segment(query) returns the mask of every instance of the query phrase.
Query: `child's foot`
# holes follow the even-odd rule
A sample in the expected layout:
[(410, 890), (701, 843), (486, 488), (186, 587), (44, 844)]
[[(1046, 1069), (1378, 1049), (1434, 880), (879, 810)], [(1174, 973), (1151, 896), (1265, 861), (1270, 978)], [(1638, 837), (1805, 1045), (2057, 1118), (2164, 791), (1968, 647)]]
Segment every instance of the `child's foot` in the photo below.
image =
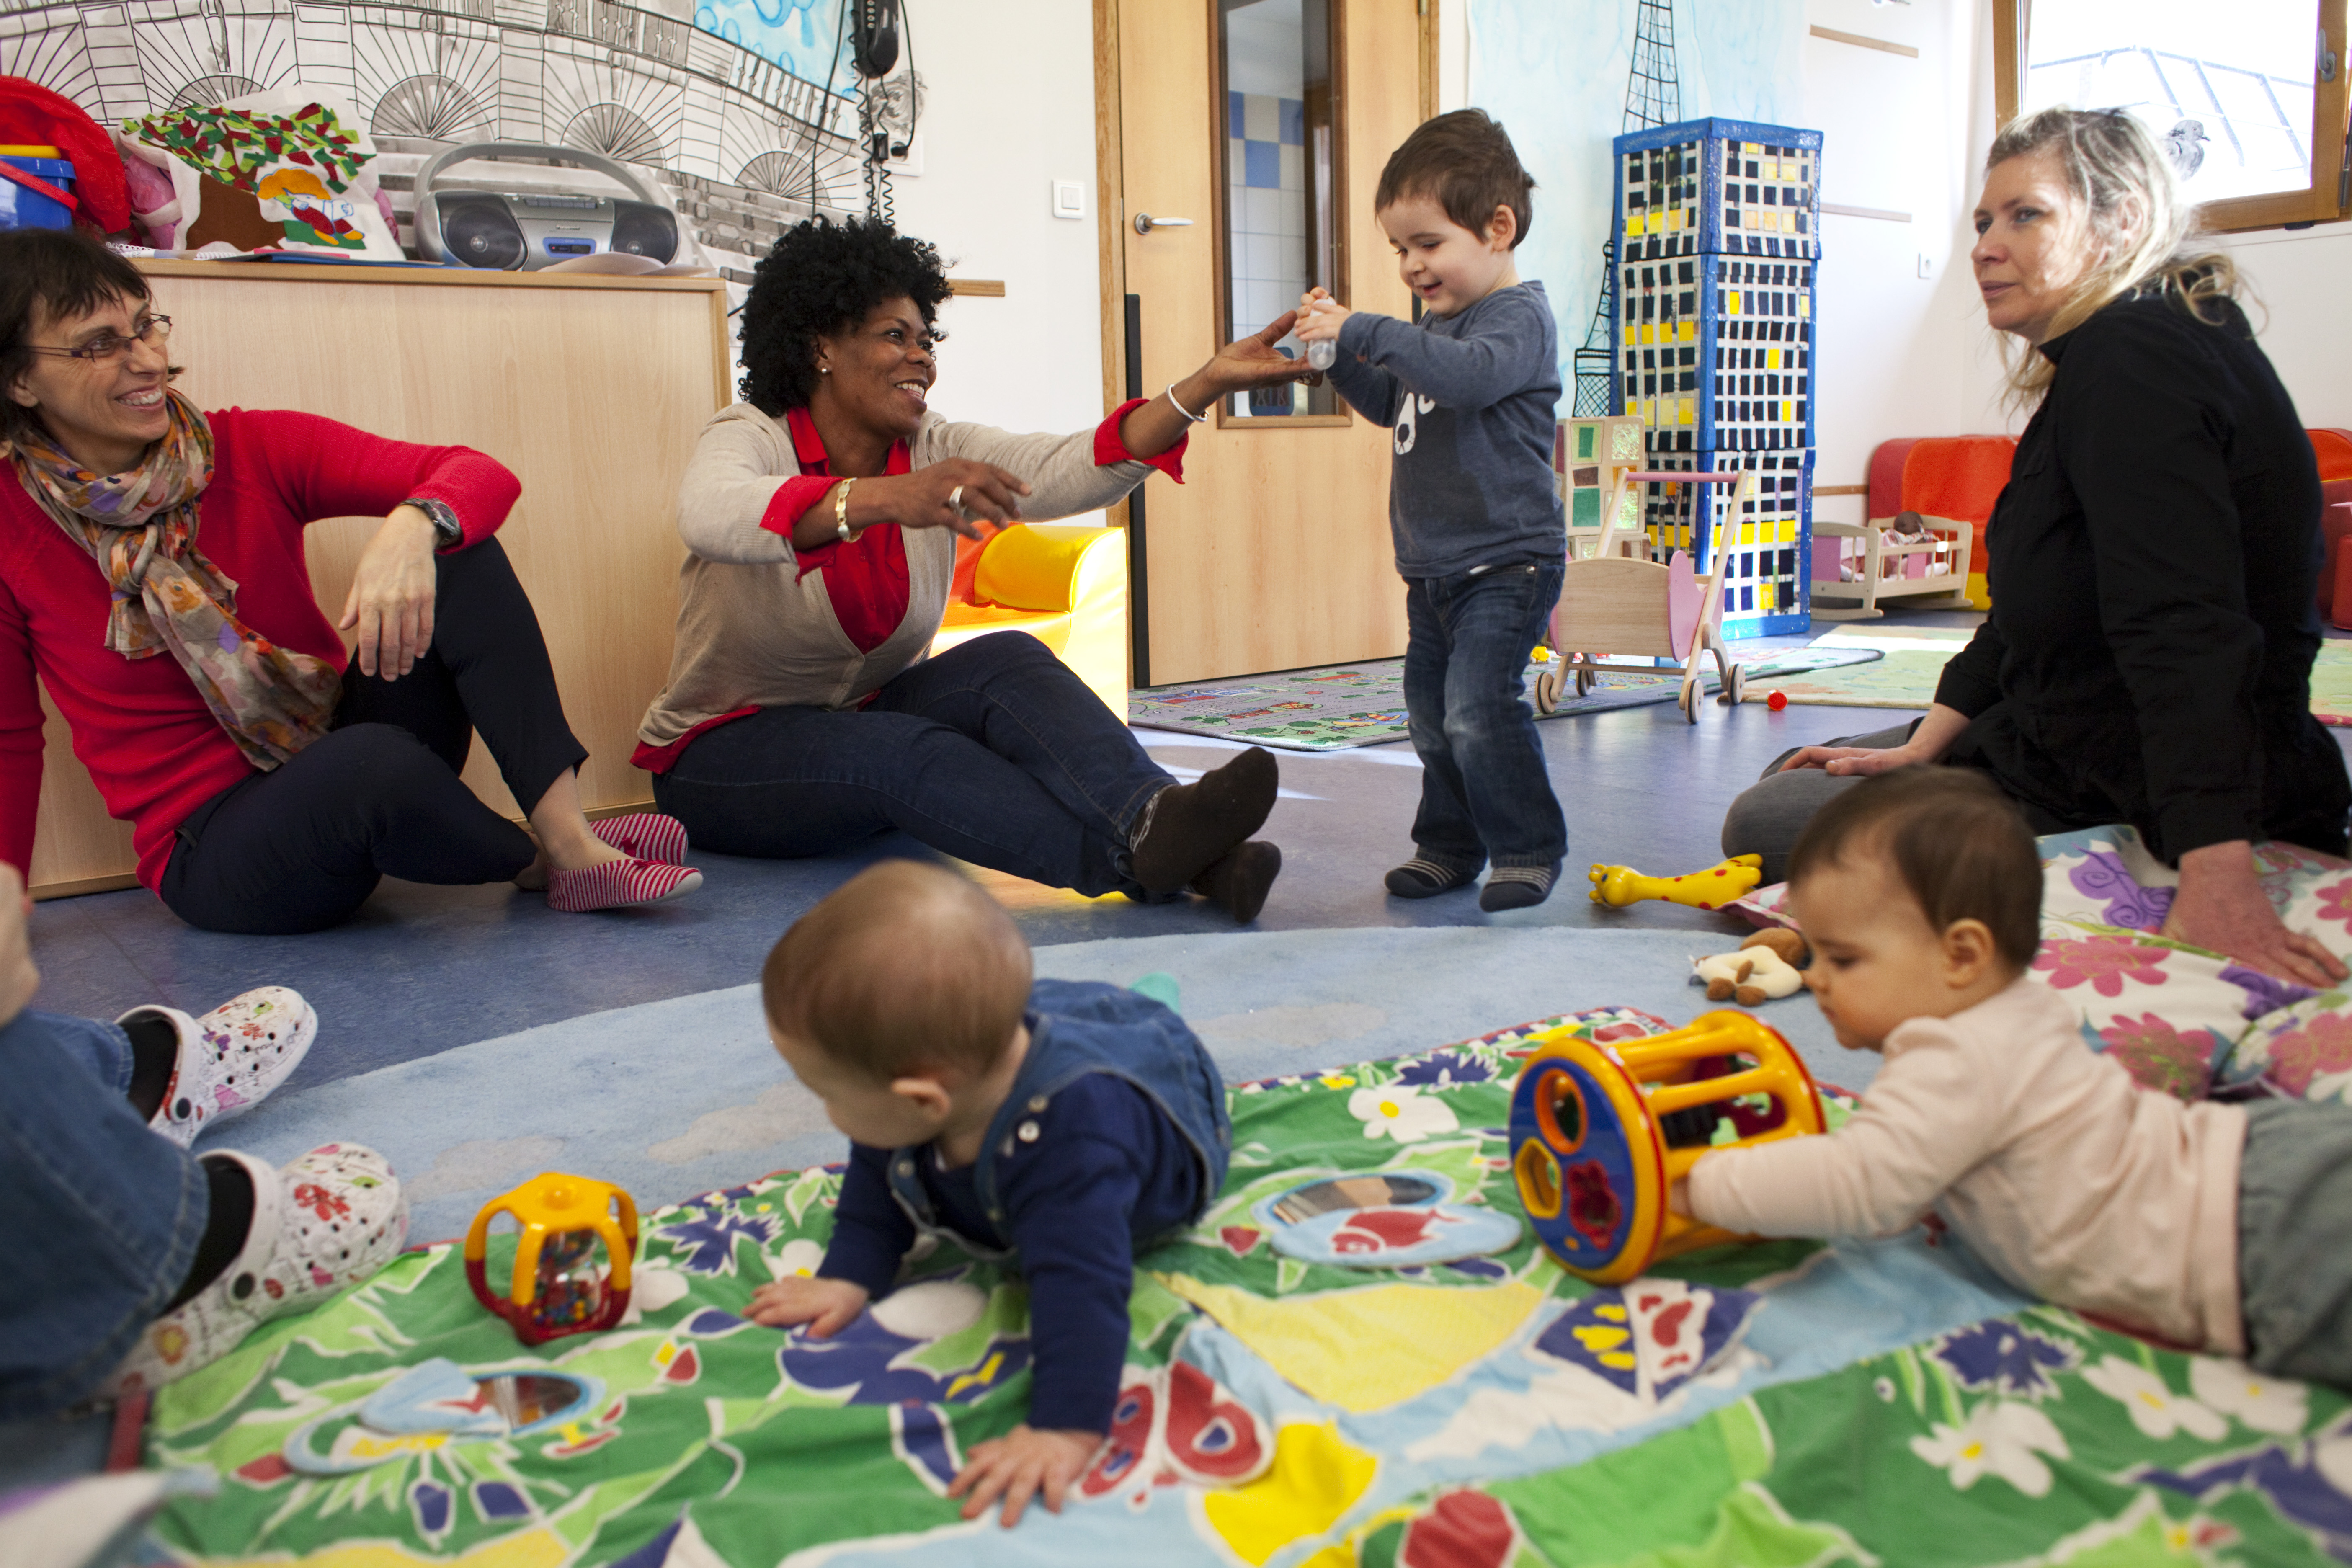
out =
[(243, 994), (198, 1018), (165, 1006), (144, 1006), (127, 1013), (116, 1021), (132, 1039), (134, 1053), (161, 1043), (168, 1029), (175, 1058), (148, 1120), (151, 1127), (184, 1149), (209, 1127), (246, 1112), (284, 1082), (303, 1058), (316, 1034), (316, 1016), (301, 995), (286, 987), (264, 986)]
[(583, 912), (669, 901), (696, 890), (703, 880), (698, 868), (675, 865), (663, 865), (618, 855), (614, 859), (587, 868), (575, 870), (555, 869), (548, 876), (547, 897), (549, 908), (562, 912)]
[(1131, 847), (1130, 874), (1149, 893), (1160, 894), (1181, 889), (1250, 837), (1265, 822), (1278, 791), (1278, 767), (1273, 756), (1263, 748), (1253, 747), (1227, 763), (1207, 773), (1192, 784), (1170, 785), (1152, 800), (1148, 829)]
[(1249, 839), (1213, 862), (1190, 883), (1192, 890), (1230, 913), (1237, 924), (1248, 924), (1257, 917), (1280, 870), (1283, 858), (1277, 846), (1266, 841)]
[(249, 1155), (226, 1151), (203, 1156), (205, 1162), (233, 1161), (244, 1166), (253, 1186), (252, 1219), (243, 1246), (213, 1279), (147, 1327), (104, 1391), (110, 1397), (173, 1382), (220, 1358), (263, 1321), (317, 1305), (329, 1295), (369, 1278), (399, 1252), (406, 1235), (406, 1208), (400, 1184), (382, 1155), (354, 1143), (321, 1145), (276, 1171)]
[(1461, 869), (1420, 856), (1390, 870), (1383, 880), (1391, 895), (1411, 899), (1426, 898), (1465, 888), (1475, 882), (1477, 868)]
[(1479, 899), (1481, 910), (1493, 913), (1538, 905), (1549, 896), (1559, 873), (1558, 867), (1496, 866)]
[(590, 825), (596, 837), (625, 856), (659, 865), (685, 866), (688, 837), (684, 825), (673, 816), (656, 813), (636, 813), (596, 820)]

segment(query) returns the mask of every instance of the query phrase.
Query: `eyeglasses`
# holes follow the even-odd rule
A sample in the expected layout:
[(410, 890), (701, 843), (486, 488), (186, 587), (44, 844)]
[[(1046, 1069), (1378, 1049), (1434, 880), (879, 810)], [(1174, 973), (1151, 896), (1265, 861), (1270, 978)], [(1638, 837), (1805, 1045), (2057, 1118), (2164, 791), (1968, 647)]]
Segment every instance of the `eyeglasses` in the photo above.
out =
[(31, 346), (31, 353), (78, 359), (97, 365), (111, 365), (128, 355), (134, 342), (159, 346), (168, 339), (173, 323), (168, 315), (148, 315), (135, 322), (133, 335), (128, 338), (109, 331), (73, 349)]

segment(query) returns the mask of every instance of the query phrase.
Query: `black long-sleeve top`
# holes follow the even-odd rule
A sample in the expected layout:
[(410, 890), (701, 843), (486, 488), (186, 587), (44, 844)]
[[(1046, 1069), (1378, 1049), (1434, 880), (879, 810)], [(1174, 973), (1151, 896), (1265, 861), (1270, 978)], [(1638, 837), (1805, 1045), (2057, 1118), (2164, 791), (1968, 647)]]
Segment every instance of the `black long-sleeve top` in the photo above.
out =
[(2173, 298), (2145, 294), (2119, 300), (2041, 350), (2057, 367), (2044, 400), (2020, 439), (2010, 478), (1987, 526), (1991, 616), (1944, 671), (1936, 698), (1973, 721), (1946, 760), (1987, 767), (2045, 831), (2127, 821), (2167, 859), (2217, 842), (2273, 837), (2342, 854), (2352, 793), (2340, 751), (2309, 712), (2308, 679), (2320, 638), (2315, 595), (2321, 554), (2320, 488), (2313, 449), (2290, 399), (2235, 304), (2208, 305), (2210, 325)]

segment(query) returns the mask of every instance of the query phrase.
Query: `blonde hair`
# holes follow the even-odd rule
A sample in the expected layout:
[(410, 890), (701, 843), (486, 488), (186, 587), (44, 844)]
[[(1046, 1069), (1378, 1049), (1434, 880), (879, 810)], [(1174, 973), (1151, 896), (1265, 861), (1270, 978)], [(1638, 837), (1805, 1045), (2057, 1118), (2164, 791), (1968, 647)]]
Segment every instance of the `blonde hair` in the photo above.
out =
[[(2012, 159), (2054, 153), (2069, 190), (2081, 204), (2085, 240), (2100, 253), (2053, 319), (2049, 336), (2063, 335), (2116, 299), (2144, 290), (2176, 295), (2199, 320), (2216, 324), (2208, 303), (2239, 296), (2242, 281), (2228, 255), (2199, 246), (2204, 236), (2170, 160), (2137, 120), (2122, 110), (2079, 111), (2055, 106), (2013, 121), (1999, 133), (1987, 157), (1986, 173)], [(2002, 350), (2011, 405), (2027, 406), (2038, 400), (2053, 376), (2055, 365), (2029, 342), (2003, 334)]]
[(861, 873), (803, 916), (774, 946), (762, 970), (763, 1004), (771, 1026), (782, 1036), (814, 1045), (828, 1058), (879, 1084), (919, 1071), (950, 1068), (977, 1075), (992, 1069), (1011, 1044), (1028, 1004), (1033, 971), (1030, 951), (1003, 909), (970, 880), (934, 865), (889, 860)]

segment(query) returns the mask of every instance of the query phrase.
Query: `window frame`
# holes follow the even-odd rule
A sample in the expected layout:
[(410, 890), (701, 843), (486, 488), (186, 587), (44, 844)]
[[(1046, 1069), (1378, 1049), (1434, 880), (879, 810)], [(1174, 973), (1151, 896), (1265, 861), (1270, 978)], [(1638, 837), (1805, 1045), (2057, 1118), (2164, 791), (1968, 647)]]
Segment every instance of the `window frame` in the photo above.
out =
[[(2352, 216), (2352, 137), (2347, 137), (2347, 110), (2352, 110), (2352, 91), (2347, 91), (2352, 66), (2347, 47), (2347, 0), (2317, 0), (2319, 29), (2337, 64), (2332, 79), (2316, 80), (2311, 132), (2312, 168), (2305, 189), (2210, 201), (2200, 207), (2204, 226), (2218, 232), (2245, 232), (2342, 220)], [(1992, 0), (1996, 123), (2004, 126), (2019, 115), (2032, 0)]]

